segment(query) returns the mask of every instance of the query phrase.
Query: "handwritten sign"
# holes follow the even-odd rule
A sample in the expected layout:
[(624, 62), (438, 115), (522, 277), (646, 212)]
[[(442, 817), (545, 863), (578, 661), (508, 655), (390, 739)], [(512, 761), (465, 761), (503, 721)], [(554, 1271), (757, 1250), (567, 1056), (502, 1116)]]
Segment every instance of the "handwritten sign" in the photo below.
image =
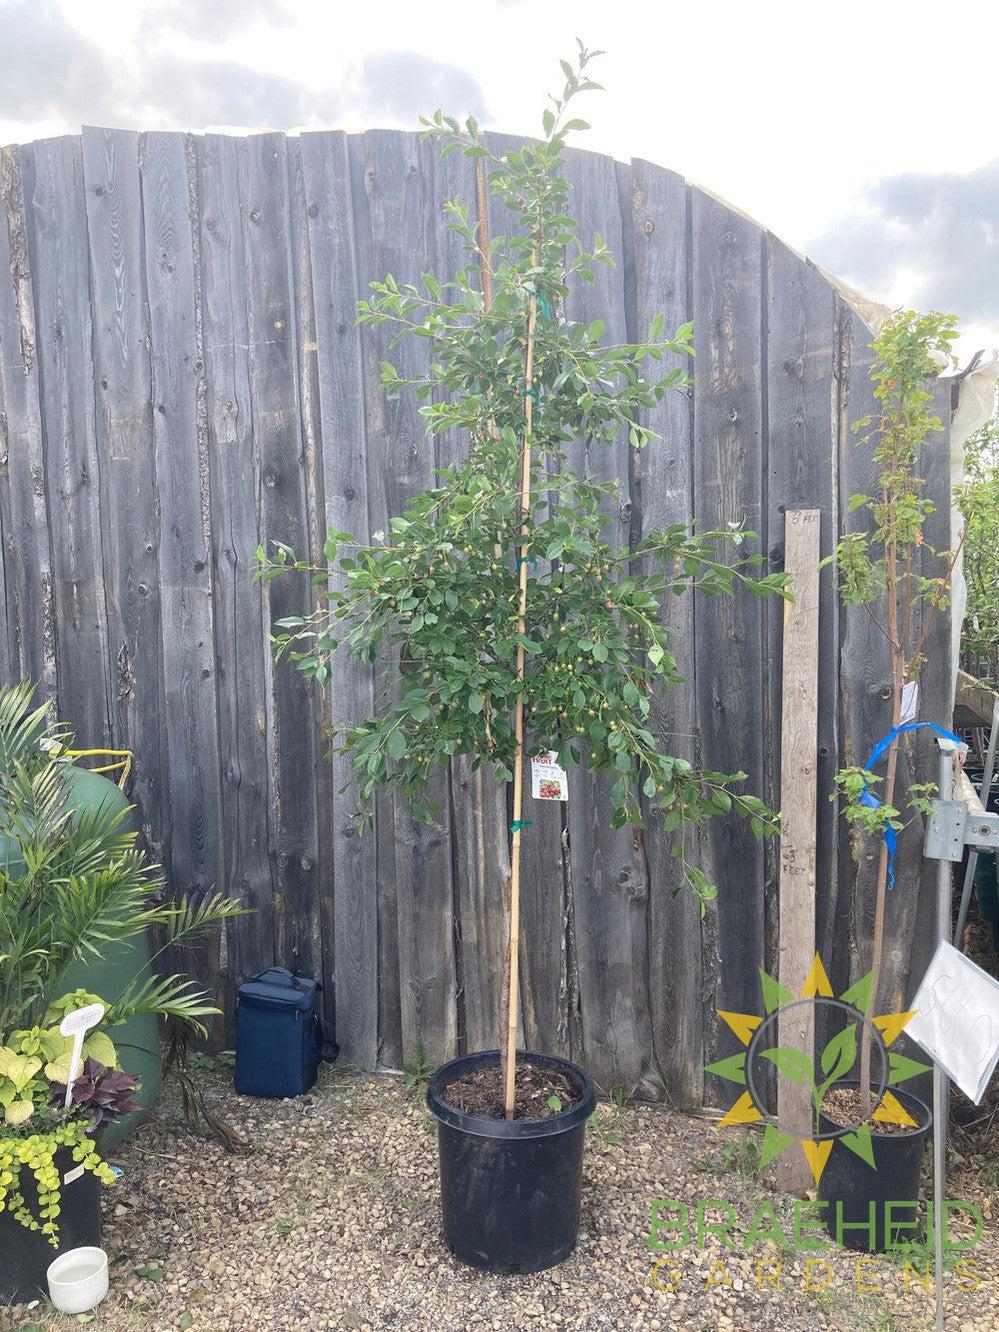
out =
[(999, 983), (948, 942), (941, 940), (911, 1004), (916, 1013), (905, 1029), (975, 1104), (980, 1103), (999, 1061)]

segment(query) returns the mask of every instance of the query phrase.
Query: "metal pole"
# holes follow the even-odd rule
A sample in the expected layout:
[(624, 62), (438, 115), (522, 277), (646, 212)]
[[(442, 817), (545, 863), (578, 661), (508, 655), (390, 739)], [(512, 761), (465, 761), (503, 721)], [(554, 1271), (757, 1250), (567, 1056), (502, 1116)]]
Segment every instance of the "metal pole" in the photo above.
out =
[[(963, 936), (979, 854), (977, 847), (970, 847), (968, 854), (968, 860), (960, 903), (958, 919), (953, 942), (956, 948), (963, 953)], [(981, 790), (981, 799), (983, 807), (987, 810), (994, 775), (997, 746), (999, 739), (999, 696), (994, 702), (990, 737), (986, 757)]]
[[(938, 1063), (934, 1062), (933, 1077), (933, 1213), (936, 1319), (937, 1332), (944, 1332), (943, 1271), (943, 1220), (946, 1171), (947, 1115), (948, 1090), (946, 1076)], [(940, 858), (937, 873), (937, 942), (950, 939), (952, 899), (952, 863)], [(952, 741), (938, 737), (939, 755), (938, 800), (950, 802), (953, 798), (954, 780), (954, 758), (958, 748)]]

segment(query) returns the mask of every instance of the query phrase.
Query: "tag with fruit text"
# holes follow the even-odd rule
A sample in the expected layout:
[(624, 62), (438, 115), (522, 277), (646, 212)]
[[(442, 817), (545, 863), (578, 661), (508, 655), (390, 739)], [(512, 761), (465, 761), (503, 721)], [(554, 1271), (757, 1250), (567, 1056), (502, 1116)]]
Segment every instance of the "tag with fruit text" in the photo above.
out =
[(531, 757), (531, 792), (533, 798), (545, 800), (560, 800), (564, 801), (568, 799), (568, 780), (566, 771), (556, 761), (556, 755), (553, 751)]

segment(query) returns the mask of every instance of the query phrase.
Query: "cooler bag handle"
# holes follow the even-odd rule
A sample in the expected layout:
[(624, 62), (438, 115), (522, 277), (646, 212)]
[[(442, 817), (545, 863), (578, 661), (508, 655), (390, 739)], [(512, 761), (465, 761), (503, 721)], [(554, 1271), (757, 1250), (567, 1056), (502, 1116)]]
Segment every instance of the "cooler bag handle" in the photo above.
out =
[[(287, 978), (295, 989), (301, 992), (308, 992), (308, 987), (303, 983), (302, 978), (297, 976), (286, 967), (275, 966), (267, 969), (268, 971), (275, 972)], [(320, 983), (316, 980), (315, 985), (316, 991), (321, 991), (322, 987)]]

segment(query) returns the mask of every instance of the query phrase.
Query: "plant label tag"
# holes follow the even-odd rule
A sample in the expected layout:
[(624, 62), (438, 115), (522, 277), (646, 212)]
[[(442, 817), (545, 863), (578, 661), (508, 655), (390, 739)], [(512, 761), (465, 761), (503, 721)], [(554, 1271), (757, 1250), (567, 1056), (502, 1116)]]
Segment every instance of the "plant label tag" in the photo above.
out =
[(915, 1014), (906, 1027), (906, 1032), (921, 1046), (976, 1105), (980, 1103), (999, 1060), (999, 982), (945, 940), (940, 942), (912, 1002)]
[(85, 1167), (81, 1164), (66, 1172), (63, 1177), (63, 1184), (67, 1186), (83, 1176)]
[(531, 757), (531, 794), (534, 799), (567, 801), (568, 797), (568, 781), (567, 772), (556, 761), (558, 755), (550, 751)]
[(105, 1014), (105, 1008), (103, 1004), (95, 1003), (67, 1013), (60, 1024), (60, 1033), (67, 1037), (85, 1033), (100, 1023)]
[(67, 1013), (60, 1024), (59, 1030), (62, 1035), (73, 1039), (73, 1043), (64, 1102), (64, 1107), (68, 1110), (72, 1103), (73, 1086), (79, 1071), (86, 1032), (100, 1023), (105, 1014), (105, 1006), (101, 1003), (95, 1003)]
[(919, 681), (909, 681), (904, 684), (901, 699), (900, 724), (904, 724), (917, 719), (919, 704)]

